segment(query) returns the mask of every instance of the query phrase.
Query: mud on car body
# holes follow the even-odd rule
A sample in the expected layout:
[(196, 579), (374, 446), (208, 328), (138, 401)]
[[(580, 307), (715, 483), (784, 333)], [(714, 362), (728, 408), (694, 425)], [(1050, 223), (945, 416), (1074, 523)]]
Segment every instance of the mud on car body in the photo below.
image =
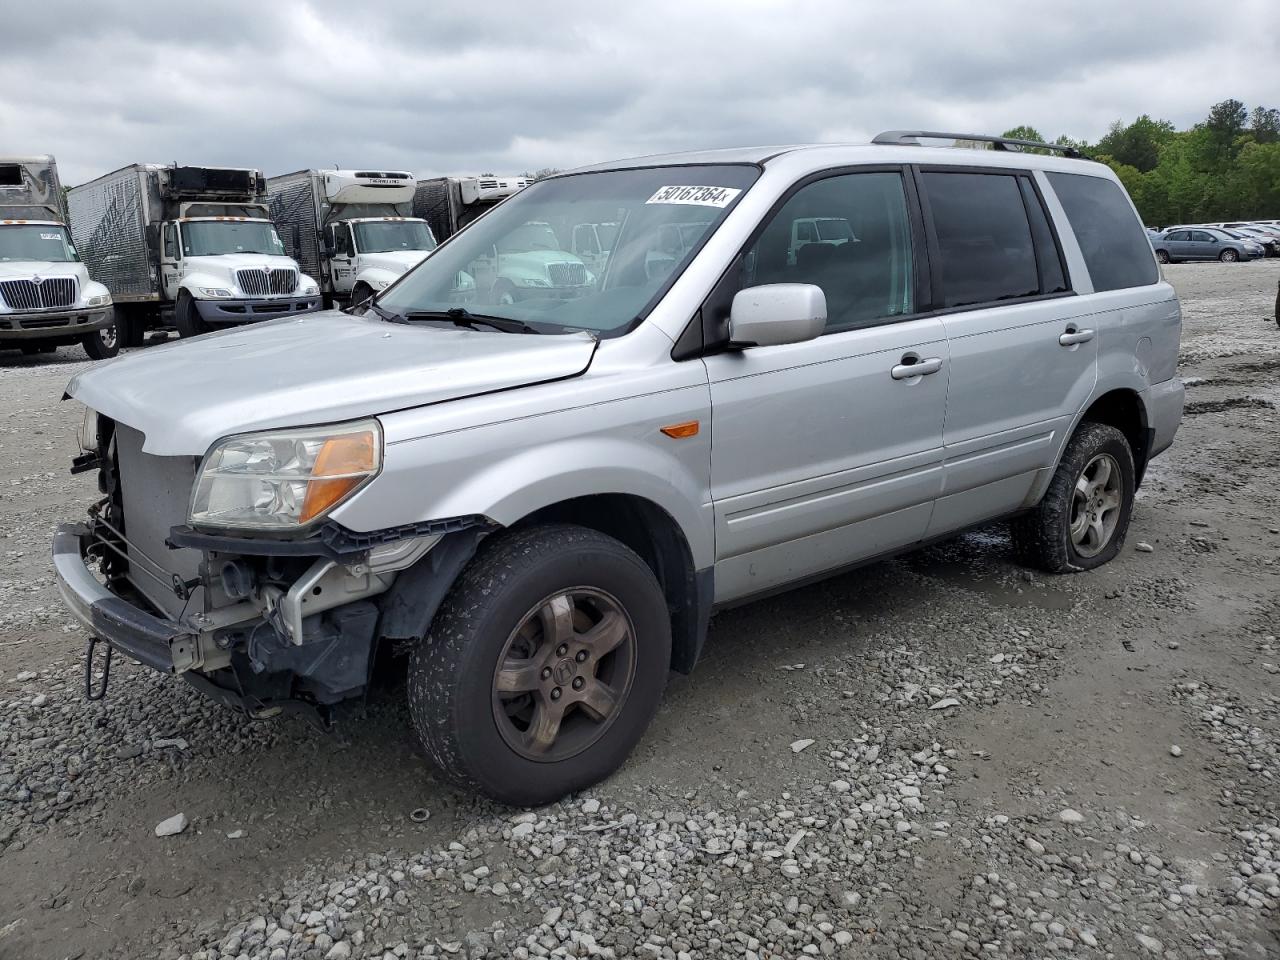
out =
[[(407, 649), (410, 716), (429, 756), (448, 777), (514, 804), (544, 803), (604, 778), (627, 757), (657, 709), (668, 673), (694, 667), (712, 610), (941, 538), (999, 517), (1012, 517), (1016, 553), (1051, 572), (1093, 569), (1117, 555), (1146, 463), (1171, 444), (1182, 412), (1182, 385), (1175, 377), (1181, 314), (1122, 186), (1105, 166), (1074, 157), (1019, 153), (1011, 140), (990, 151), (933, 149), (897, 132), (868, 145), (716, 151), (603, 165), (538, 181), (450, 237), (424, 262), (350, 314), (331, 311), (208, 336), (82, 372), (67, 389), (87, 410), (76, 470), (97, 470), (102, 497), (85, 521), (58, 529), (54, 561), (65, 600), (98, 641), (256, 715), (294, 708), (326, 720), (336, 704), (364, 694), (384, 644)], [(457, 277), (493, 277), (495, 254), (539, 231), (542, 249), (568, 251), (583, 224), (617, 225), (606, 256), (557, 295), (459, 305)], [(857, 242), (794, 245), (798, 224), (844, 222)]]

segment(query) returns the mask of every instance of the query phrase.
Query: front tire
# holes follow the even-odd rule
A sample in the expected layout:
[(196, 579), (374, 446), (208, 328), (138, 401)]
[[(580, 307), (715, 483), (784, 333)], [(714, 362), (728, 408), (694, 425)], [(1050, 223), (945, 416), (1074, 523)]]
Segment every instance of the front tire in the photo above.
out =
[(408, 671), (408, 699), (413, 724), (428, 757), (451, 781), (516, 806), (540, 806), (595, 783), (617, 770), (639, 740), (659, 705), (671, 657), (670, 619), (665, 597), (651, 569), (627, 546), (597, 531), (571, 525), (548, 525), (491, 537), (453, 586), (432, 623), (427, 639), (412, 651)]
[(517, 294), (516, 287), (509, 280), (499, 279), (494, 284), (491, 290), (490, 302), (497, 305), (514, 305), (517, 301)]
[(210, 332), (212, 328), (200, 317), (193, 298), (188, 294), (182, 291), (179, 295), (174, 308), (174, 322), (181, 338), (188, 338)]
[(85, 334), (81, 342), (88, 357), (93, 360), (107, 359), (118, 355), (121, 345), (117, 323), (113, 320), (111, 324), (95, 331)]
[(1233, 249), (1225, 249), (1221, 251), (1218, 259), (1222, 262), (1226, 263), (1237, 262), (1240, 258), (1238, 252)]
[(1113, 559), (1122, 547), (1131, 518), (1136, 479), (1133, 455), (1125, 436), (1115, 427), (1085, 421), (1073, 435), (1045, 495), (1034, 511), (1013, 521), (1011, 528), (1015, 556), (1021, 563), (1053, 573), (1075, 572), (1093, 569)]

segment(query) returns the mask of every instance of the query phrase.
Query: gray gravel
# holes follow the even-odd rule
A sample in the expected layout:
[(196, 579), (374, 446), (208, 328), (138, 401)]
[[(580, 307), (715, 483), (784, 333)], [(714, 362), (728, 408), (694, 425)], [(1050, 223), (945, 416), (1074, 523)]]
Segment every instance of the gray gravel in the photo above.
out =
[[(884, 957), (1263, 957), (1280, 955), (1280, 661), (1280, 534), (1274, 508), (1280, 453), (1280, 330), (1261, 319), (1280, 273), (1273, 263), (1169, 267), (1187, 310), (1183, 373), (1197, 377), (1181, 442), (1150, 470), (1122, 558), (1095, 574), (1050, 579), (1013, 566), (1001, 527), (716, 617), (705, 661), (691, 679), (674, 681), (652, 731), (624, 770), (591, 792), (523, 814), (439, 786), (415, 749), (394, 687), (325, 736), (294, 720), (255, 724), (203, 701), (181, 683), (117, 661), (105, 703), (82, 701), (81, 634), (59, 607), (45, 551), (53, 522), (80, 513), (93, 490), (63, 471), (73, 449), (74, 410), (55, 401), (67, 375), (83, 364), (0, 357), (0, 400), (13, 412), (0, 444), (0, 552), (9, 562), (0, 584), (0, 870), (0, 957), (154, 957), (195, 960), (475, 957)], [(182, 830), (158, 837), (163, 820), (182, 816)]]

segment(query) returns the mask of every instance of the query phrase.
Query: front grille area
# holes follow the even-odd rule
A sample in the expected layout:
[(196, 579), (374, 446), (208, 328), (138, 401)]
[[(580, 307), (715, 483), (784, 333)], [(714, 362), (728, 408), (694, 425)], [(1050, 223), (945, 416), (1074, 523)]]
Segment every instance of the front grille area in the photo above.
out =
[(550, 279), (554, 286), (579, 286), (586, 283), (586, 266), (580, 262), (565, 261), (561, 262), (552, 262), (547, 265)]
[(294, 293), (298, 284), (298, 271), (288, 268), (267, 270), (257, 269), (242, 269), (237, 271), (237, 283), (247, 296), (262, 296)]
[(0, 294), (9, 308), (16, 310), (26, 310), (70, 307), (75, 303), (77, 292), (76, 280), (71, 277), (44, 278), (39, 283), (32, 280), (14, 280), (0, 281)]
[(143, 434), (118, 422), (115, 428), (120, 514), (119, 519), (128, 542), (129, 567), (128, 578), (139, 591), (169, 617), (178, 617), (184, 610), (199, 611), (203, 609), (202, 588), (194, 589), (189, 604), (174, 593), (172, 581), (174, 576), (187, 581), (199, 578), (201, 555), (192, 549), (170, 550), (165, 542), (172, 527), (186, 522), (188, 505), (198, 465), (197, 457), (157, 456), (142, 452)]

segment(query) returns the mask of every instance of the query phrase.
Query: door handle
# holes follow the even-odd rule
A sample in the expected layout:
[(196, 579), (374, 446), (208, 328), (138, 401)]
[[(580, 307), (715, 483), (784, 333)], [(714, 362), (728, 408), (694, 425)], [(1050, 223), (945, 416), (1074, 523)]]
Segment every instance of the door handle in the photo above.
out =
[[(891, 377), (896, 380), (906, 380), (937, 373), (941, 370), (943, 363), (942, 358), (931, 358), (927, 359), (917, 359), (909, 363), (903, 362), (891, 368)], [(905, 362), (910, 357), (903, 357)]]
[(1071, 346), (1088, 342), (1093, 339), (1095, 335), (1095, 331), (1091, 329), (1086, 329), (1082, 330), (1069, 330), (1061, 335), (1058, 339), (1060, 345), (1067, 346)]

